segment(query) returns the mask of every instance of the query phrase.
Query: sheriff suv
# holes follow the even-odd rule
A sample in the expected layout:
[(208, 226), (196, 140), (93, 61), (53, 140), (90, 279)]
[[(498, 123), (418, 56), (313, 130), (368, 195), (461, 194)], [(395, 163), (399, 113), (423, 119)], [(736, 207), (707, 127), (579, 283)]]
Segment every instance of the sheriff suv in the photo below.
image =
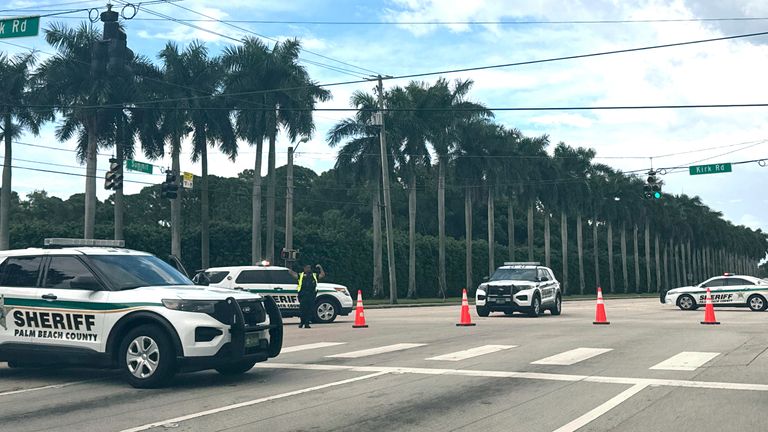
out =
[[(45, 239), (49, 248), (0, 251), (0, 362), (7, 362), (10, 367), (49, 365), (61, 366), (74, 365), (118, 368), (132, 386), (142, 388), (158, 387), (168, 382), (177, 371), (212, 369), (226, 375), (241, 374), (252, 368), (254, 364), (278, 355), (282, 345), (282, 322), (278, 309), (272, 300), (256, 294), (196, 286), (182, 273), (164, 261), (150, 254), (122, 248), (123, 243), (93, 240)], [(60, 247), (61, 245), (84, 245), (88, 246)]]
[(492, 312), (500, 311), (510, 315), (517, 311), (526, 313), (532, 317), (539, 317), (545, 310), (549, 310), (552, 315), (560, 315), (562, 306), (562, 295), (560, 285), (550, 268), (542, 266), (535, 262), (507, 262), (496, 270), (486, 281), (479, 286), (476, 292), (476, 309), (479, 316), (487, 317)]
[[(223, 267), (209, 268), (196, 275), (196, 280), (203, 280), (211, 286), (230, 289), (242, 290), (271, 297), (277, 304), (284, 317), (294, 317), (299, 316), (298, 285), (297, 280), (293, 278), (286, 267), (273, 266), (267, 261), (262, 261), (260, 265), (254, 266)], [(313, 323), (332, 323), (339, 315), (346, 316), (350, 314), (353, 308), (353, 301), (348, 290), (345, 286), (332, 283), (318, 282), (314, 312)]]
[(768, 309), (768, 280), (744, 275), (735, 275), (726, 272), (724, 275), (711, 278), (698, 285), (671, 289), (664, 294), (664, 304), (674, 305), (683, 310), (694, 310), (706, 304), (706, 289), (710, 288), (713, 306), (720, 306), (747, 307), (751, 310), (759, 312)]

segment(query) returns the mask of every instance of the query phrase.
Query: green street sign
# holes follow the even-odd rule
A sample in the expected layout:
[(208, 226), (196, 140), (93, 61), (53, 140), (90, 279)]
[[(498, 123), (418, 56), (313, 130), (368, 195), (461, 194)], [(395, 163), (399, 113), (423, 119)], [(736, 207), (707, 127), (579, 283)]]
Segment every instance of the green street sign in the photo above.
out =
[(13, 18), (0, 20), (0, 38), (7, 38), (24, 37), (37, 36), (39, 32), (40, 16), (36, 16), (34, 17)]
[(153, 165), (146, 163), (133, 160), (126, 160), (126, 168), (131, 171), (136, 171), (151, 174), (153, 173)]
[(714, 164), (695, 166), (690, 166), (689, 171), (690, 175), (714, 174), (721, 173), (725, 173), (732, 172), (732, 167), (731, 163), (724, 163), (720, 164)]

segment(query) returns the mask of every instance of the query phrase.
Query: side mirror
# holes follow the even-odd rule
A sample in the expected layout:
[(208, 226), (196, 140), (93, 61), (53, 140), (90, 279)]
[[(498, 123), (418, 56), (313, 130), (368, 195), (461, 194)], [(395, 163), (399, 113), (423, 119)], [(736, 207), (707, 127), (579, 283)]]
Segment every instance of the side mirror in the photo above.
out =
[(194, 276), (192, 280), (195, 285), (204, 286), (209, 286), (210, 284), (210, 279), (205, 272), (200, 271), (202, 272), (199, 272)]
[(547, 277), (542, 277), (541, 279), (540, 277), (540, 282), (545, 282), (549, 280)]
[(94, 276), (90, 275), (83, 275), (76, 277), (70, 281), (70, 288), (73, 289), (83, 290), (98, 291), (103, 289), (102, 285), (98, 281)]
[(484, 276), (482, 280), (485, 282), (488, 282), (490, 278), (489, 276)]

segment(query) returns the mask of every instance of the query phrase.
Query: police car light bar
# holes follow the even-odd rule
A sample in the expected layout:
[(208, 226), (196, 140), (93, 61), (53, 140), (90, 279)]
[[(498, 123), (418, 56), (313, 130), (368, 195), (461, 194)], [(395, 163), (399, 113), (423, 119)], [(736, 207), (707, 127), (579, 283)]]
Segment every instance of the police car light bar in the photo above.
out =
[(266, 260), (264, 260), (260, 262), (261, 266), (262, 266), (266, 267), (270, 265), (270, 262)]
[(536, 265), (536, 266), (540, 265), (540, 262), (504, 262), (505, 267), (506, 266), (517, 265)]
[(731, 276), (734, 274), (730, 273), (727, 272), (722, 275), (724, 276)]
[(91, 239), (61, 238), (46, 238), (44, 241), (44, 247), (108, 247), (125, 248), (125, 240), (113, 240)]

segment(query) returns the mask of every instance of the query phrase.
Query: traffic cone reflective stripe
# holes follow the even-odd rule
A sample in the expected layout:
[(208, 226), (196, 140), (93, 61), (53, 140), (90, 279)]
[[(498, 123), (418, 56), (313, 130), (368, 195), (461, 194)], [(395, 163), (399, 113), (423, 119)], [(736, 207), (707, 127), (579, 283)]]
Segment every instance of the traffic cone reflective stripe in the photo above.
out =
[(467, 290), (463, 289), (461, 310), (460, 317), (460, 322), (455, 325), (458, 326), (473, 326), (476, 324), (471, 322), (471, 317), (469, 311), (469, 306), (467, 296)]
[(367, 328), (368, 326), (365, 320), (363, 303), (362, 296), (362, 291), (358, 289), (357, 302), (355, 316), (355, 320), (353, 328)]
[(599, 325), (606, 325), (611, 323), (607, 319), (603, 297), (602, 295), (602, 291), (601, 287), (598, 287), (597, 290), (596, 316), (592, 324)]
[(701, 324), (716, 325), (720, 324), (720, 322), (716, 321), (711, 295), (711, 292), (709, 288), (706, 289), (705, 312), (705, 316), (704, 321), (701, 321)]

